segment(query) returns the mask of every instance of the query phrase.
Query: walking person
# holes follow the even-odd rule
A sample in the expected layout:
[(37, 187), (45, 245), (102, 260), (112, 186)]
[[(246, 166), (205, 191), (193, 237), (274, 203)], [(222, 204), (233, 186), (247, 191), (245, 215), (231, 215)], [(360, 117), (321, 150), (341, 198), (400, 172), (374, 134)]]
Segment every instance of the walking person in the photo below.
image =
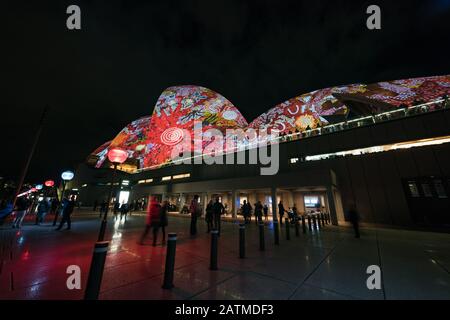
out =
[(355, 207), (355, 205), (351, 205), (349, 211), (348, 210), (348, 215), (349, 219), (352, 224), (354, 230), (355, 238), (360, 238), (359, 225), (359, 215)]
[(51, 214), (57, 214), (56, 212), (59, 206), (59, 202), (55, 197), (51, 202)]
[(66, 230), (70, 230), (71, 228), (71, 215), (75, 206), (75, 197), (72, 195), (70, 199), (64, 198), (62, 206), (62, 217), (61, 221), (59, 225), (55, 230), (61, 230), (61, 229), (66, 222), (67, 222), (67, 226)]
[(242, 212), (244, 217), (245, 224), (248, 224), (249, 222), (251, 211), (251, 207), (249, 203), (248, 204), (246, 200), (244, 200), (241, 209)]
[(162, 232), (163, 239), (162, 240), (162, 245), (165, 245), (166, 243), (166, 228), (168, 225), (168, 219), (169, 205), (168, 201), (164, 201), (162, 206), (160, 210), (160, 225)]
[(140, 239), (139, 244), (143, 245), (146, 237), (150, 231), (151, 229), (153, 232), (153, 241), (152, 246), (156, 246), (157, 237), (158, 231), (160, 227), (160, 216), (161, 206), (158, 201), (156, 197), (152, 197), (152, 198), (149, 205), (147, 209), (147, 215), (146, 226), (144, 231)]
[(117, 220), (117, 216), (120, 209), (120, 204), (117, 200), (114, 204), (113, 212), (114, 216), (114, 220)]
[(197, 234), (197, 219), (201, 214), (201, 213), (198, 201), (199, 197), (198, 195), (195, 195), (190, 205), (189, 211), (191, 215), (190, 233), (192, 237), (193, 236)]
[(255, 205), (255, 216), (256, 224), (262, 222), (263, 211), (263, 207), (260, 201), (258, 201)]
[(18, 197), (16, 201), (15, 207), (13, 211), (13, 215), (15, 216), (13, 221), (12, 228), (21, 228), (23, 220), (28, 211), (30, 206), (30, 202), (28, 198), (24, 197)]
[(98, 205), (98, 201), (96, 199), (94, 202), (93, 211), (95, 212), (97, 209)]
[(225, 211), (225, 209), (223, 205), (219, 200), (219, 197), (216, 197), (216, 200), (214, 204), (213, 205), (213, 228), (218, 231), (218, 235), (220, 236), (221, 228), (221, 215), (223, 215)]
[(283, 203), (280, 199), (280, 201), (278, 205), (279, 214), (280, 220), (280, 224), (283, 224), (283, 219), (285, 211), (283, 204)]
[(123, 203), (120, 208), (120, 220), (121, 222), (123, 218), (125, 218), (125, 222), (126, 222), (127, 216), (129, 209), (129, 207), (127, 203)]
[(295, 204), (294, 204), (292, 208), (292, 210), (293, 222), (291, 223), (297, 223), (297, 222), (299, 219), (298, 210)]
[(266, 222), (268, 219), (268, 213), (269, 209), (266, 203), (263, 208), (264, 218)]
[(107, 206), (108, 205), (106, 201), (104, 200), (103, 200), (100, 207), (100, 212), (99, 217), (102, 218), (102, 215), (106, 212)]
[(45, 199), (40, 200), (37, 207), (37, 212), (36, 216), (35, 225), (39, 225), (44, 222), (45, 217), (47, 214), (50, 208), (48, 201)]
[(209, 233), (213, 228), (213, 202), (214, 201), (210, 200), (206, 208), (206, 213), (205, 218), (207, 225), (207, 233)]

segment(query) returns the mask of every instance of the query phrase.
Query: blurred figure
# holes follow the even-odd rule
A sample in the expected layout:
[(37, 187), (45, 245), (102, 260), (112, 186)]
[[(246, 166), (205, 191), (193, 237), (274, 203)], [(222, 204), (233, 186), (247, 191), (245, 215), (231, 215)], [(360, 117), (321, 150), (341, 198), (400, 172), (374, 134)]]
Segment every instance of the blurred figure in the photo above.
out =
[(210, 200), (206, 208), (206, 213), (205, 218), (207, 225), (207, 233), (209, 233), (213, 228), (213, 202), (214, 201)]
[(223, 215), (225, 211), (225, 209), (223, 205), (219, 200), (220, 200), (219, 197), (216, 197), (216, 200), (214, 204), (213, 205), (213, 228), (218, 231), (218, 235), (220, 236), (221, 228), (221, 215)]
[(266, 203), (263, 208), (263, 210), (265, 221), (269, 220), (268, 219), (268, 211), (269, 209)]
[(103, 200), (101, 204), (99, 217), (102, 218), (102, 214), (104, 214), (106, 212), (107, 206), (108, 205), (106, 201), (107, 200)]
[(7, 217), (11, 214), (13, 210), (13, 206), (12, 199), (3, 199), (0, 203), (0, 225), (2, 225)]
[(125, 219), (125, 223), (126, 221), (127, 216), (129, 209), (129, 208), (128, 204), (124, 203), (123, 202), (120, 208), (120, 219), (121, 221), (124, 217)]
[(249, 205), (245, 199), (243, 202), (242, 208), (241, 206), (241, 211), (244, 217), (245, 223), (246, 224), (250, 223), (249, 222), (250, 217), (251, 213), (251, 208), (252, 210), (250, 203)]
[(283, 219), (285, 211), (285, 209), (283, 205), (283, 201), (282, 203), (281, 199), (278, 205), (279, 214), (280, 220), (280, 224), (283, 224)]
[(51, 202), (51, 212), (52, 214), (56, 214), (57, 208), (58, 210), (59, 202), (55, 197)]
[(61, 221), (59, 225), (55, 230), (61, 230), (61, 229), (66, 222), (67, 222), (67, 226), (66, 230), (70, 230), (71, 228), (71, 215), (75, 206), (75, 196), (71, 195), (70, 199), (64, 198), (62, 204), (62, 217)]
[(169, 205), (168, 201), (164, 201), (160, 211), (160, 226), (162, 231), (163, 241), (162, 239), (162, 244), (165, 245), (166, 243), (166, 234), (165, 229), (168, 225), (168, 219)]
[(94, 202), (93, 211), (95, 212), (97, 208), (98, 204), (98, 202), (96, 199)]
[(51, 206), (51, 212), (54, 216), (53, 224), (51, 225), (56, 226), (57, 220), (60, 213), (60, 201), (56, 198), (55, 197), (52, 201)]
[(47, 214), (50, 208), (48, 201), (45, 198), (38, 202), (36, 218), (35, 223), (35, 225), (39, 225), (44, 222), (45, 217)]
[(352, 224), (354, 230), (355, 236), (355, 238), (360, 238), (359, 225), (359, 215), (354, 204), (351, 204), (348, 212), (348, 216), (349, 220)]
[(156, 246), (157, 235), (160, 225), (160, 211), (161, 207), (156, 197), (152, 197), (152, 198), (149, 205), (147, 209), (147, 215), (146, 226), (139, 243), (143, 245), (146, 237), (152, 228), (153, 234), (153, 246)]
[(262, 222), (263, 211), (263, 207), (260, 201), (257, 201), (256, 205), (255, 203), (255, 219), (257, 225), (260, 222)]
[(24, 197), (18, 197), (16, 201), (15, 207), (13, 213), (15, 216), (13, 221), (12, 228), (21, 228), (23, 220), (31, 204), (28, 198)]
[(114, 204), (113, 211), (114, 216), (114, 220), (117, 220), (117, 216), (120, 208), (120, 204), (117, 200)]
[(200, 207), (198, 202), (199, 196), (197, 195), (195, 195), (190, 205), (189, 211), (191, 215), (191, 219), (190, 232), (191, 236), (193, 236), (197, 234), (197, 222), (198, 216), (202, 215), (201, 214)]

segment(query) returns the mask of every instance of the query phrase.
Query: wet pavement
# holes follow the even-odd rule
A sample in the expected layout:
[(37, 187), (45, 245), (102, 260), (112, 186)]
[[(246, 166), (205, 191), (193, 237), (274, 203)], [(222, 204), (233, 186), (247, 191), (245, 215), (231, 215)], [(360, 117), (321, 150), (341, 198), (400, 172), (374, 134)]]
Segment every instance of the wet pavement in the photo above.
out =
[[(137, 244), (144, 225), (144, 215), (133, 215), (125, 222), (109, 222), (106, 240), (110, 240), (101, 289), (100, 299), (450, 299), (450, 234), (386, 229), (362, 229), (362, 239), (355, 239), (349, 228), (327, 226), (322, 230), (304, 234), (297, 237), (291, 227), (291, 240), (286, 240), (284, 224), (280, 231), (280, 246), (274, 246), (272, 223), (268, 223), (265, 228), (266, 251), (260, 251), (258, 229), (254, 223), (246, 227), (246, 259), (239, 259), (238, 243), (239, 229), (237, 223), (223, 222), (219, 246), (218, 271), (209, 271), (210, 238), (203, 220), (199, 220), (199, 234), (194, 238), (189, 235), (189, 220), (184, 217), (169, 217), (168, 232), (176, 232), (178, 236), (175, 264), (174, 286), (172, 290), (162, 289), (166, 247), (161, 244), (161, 237), (156, 247), (151, 246), (151, 238), (145, 246)], [(77, 211), (74, 216), (72, 230), (55, 231), (51, 224), (52, 217), (43, 225), (35, 227), (29, 219), (20, 230), (12, 229), (6, 224), (0, 227), (0, 299), (82, 299), (93, 250), (100, 225), (98, 214), (86, 211)], [(65, 272), (69, 265), (78, 265), (81, 269), (82, 290), (69, 290), (65, 284), (69, 275)], [(381, 290), (368, 290), (366, 283), (369, 276), (365, 271), (369, 265), (381, 266)]]

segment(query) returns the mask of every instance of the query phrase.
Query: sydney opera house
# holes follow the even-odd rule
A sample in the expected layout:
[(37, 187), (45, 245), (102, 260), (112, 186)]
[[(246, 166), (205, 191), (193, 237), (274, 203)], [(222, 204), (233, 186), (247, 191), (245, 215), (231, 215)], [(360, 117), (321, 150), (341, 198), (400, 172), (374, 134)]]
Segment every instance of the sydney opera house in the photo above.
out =
[[(330, 214), (333, 224), (346, 224), (346, 212), (350, 206), (356, 206), (363, 223), (412, 227), (437, 228), (450, 226), (450, 90), (450, 75), (381, 82), (370, 84), (361, 83), (327, 88), (300, 95), (277, 105), (250, 122), (246, 120), (237, 107), (218, 93), (204, 87), (188, 85), (167, 88), (158, 98), (152, 114), (131, 122), (114, 137), (91, 153), (85, 163), (80, 165), (71, 187), (85, 206), (107, 199), (111, 183), (111, 164), (106, 156), (110, 149), (120, 147), (128, 152), (128, 160), (119, 166), (118, 179), (113, 184), (115, 200), (122, 202), (146, 199), (151, 195), (169, 200), (179, 212), (195, 193), (200, 195), (202, 204), (214, 197), (219, 197), (226, 206), (229, 215), (236, 216), (243, 200), (265, 202), (273, 211), (280, 200), (288, 207), (296, 206), (299, 212), (307, 213), (320, 208)], [(204, 136), (213, 130), (235, 140), (235, 147), (216, 154), (217, 159), (239, 154), (248, 159), (254, 149), (260, 148), (260, 141), (253, 143), (248, 135), (230, 136), (237, 132), (268, 132), (265, 138), (271, 153), (277, 151), (279, 156), (275, 175), (261, 175), (261, 168), (269, 165), (250, 161), (243, 163), (218, 162), (213, 164), (174, 161), (173, 150), (189, 137), (191, 143), (200, 147), (183, 159), (202, 157), (202, 153), (215, 139), (202, 139), (195, 141), (195, 130)]]

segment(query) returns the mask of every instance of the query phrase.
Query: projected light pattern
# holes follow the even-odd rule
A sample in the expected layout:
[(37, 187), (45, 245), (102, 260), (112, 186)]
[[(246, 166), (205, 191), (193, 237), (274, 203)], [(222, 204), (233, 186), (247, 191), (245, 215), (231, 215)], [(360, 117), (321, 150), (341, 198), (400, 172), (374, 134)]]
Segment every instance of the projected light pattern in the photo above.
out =
[(161, 138), (161, 142), (169, 146), (173, 146), (178, 144), (179, 143), (183, 140), (183, 130), (176, 128), (172, 127), (167, 129), (162, 133)]
[[(356, 84), (327, 88), (300, 95), (281, 103), (255, 119), (249, 124), (235, 106), (228, 100), (219, 94), (207, 88), (196, 86), (176, 86), (166, 89), (157, 100), (152, 116), (143, 117), (129, 124), (111, 141), (104, 144), (92, 153), (96, 160), (95, 167), (101, 167), (106, 159), (109, 148), (119, 147), (128, 151), (130, 161), (135, 161), (136, 169), (157, 168), (172, 163), (172, 151), (184, 138), (186, 133), (195, 138), (194, 123), (201, 123), (202, 134), (209, 129), (219, 130), (226, 138), (226, 129), (244, 129), (266, 130), (286, 134), (300, 132), (326, 125), (328, 116), (346, 116), (350, 110), (338, 97), (343, 94), (347, 98), (355, 99), (369, 105), (381, 103), (389, 108), (408, 107), (436, 100), (450, 94), (450, 75), (380, 82), (373, 84)], [(203, 138), (200, 143), (191, 140), (192, 146), (198, 146), (199, 150), (193, 150), (195, 154), (200, 154), (212, 141)], [(242, 137), (236, 142), (240, 145), (250, 145), (249, 141)]]

